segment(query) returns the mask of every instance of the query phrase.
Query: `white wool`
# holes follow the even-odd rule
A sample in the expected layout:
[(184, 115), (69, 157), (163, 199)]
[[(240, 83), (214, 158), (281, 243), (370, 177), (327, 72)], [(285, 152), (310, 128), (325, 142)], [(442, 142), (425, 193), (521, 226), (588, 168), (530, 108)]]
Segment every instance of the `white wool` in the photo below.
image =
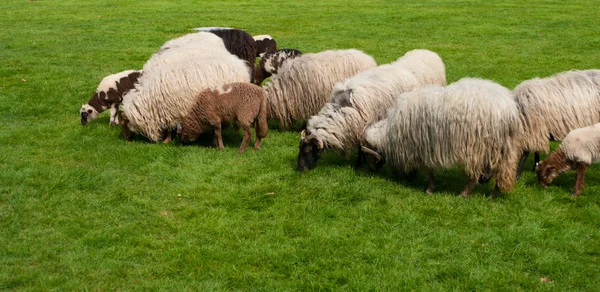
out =
[(156, 67), (149, 71), (144, 71), (137, 88), (126, 94), (123, 101), (123, 114), (129, 121), (129, 129), (140, 133), (153, 141), (161, 140), (161, 131), (175, 129), (177, 120), (184, 116), (190, 109), (197, 95), (201, 90), (233, 82), (249, 82), (250, 78), (247, 67), (244, 61), (231, 54), (200, 54), (189, 56), (179, 61), (165, 65)]
[(149, 71), (158, 66), (164, 66), (173, 63), (181, 62), (185, 60), (198, 55), (207, 54), (216, 54), (231, 55), (226, 49), (218, 47), (214, 47), (199, 45), (189, 44), (191, 45), (184, 45), (171, 49), (154, 54), (144, 65), (143, 69), (145, 72)]
[(438, 85), (425, 86), (403, 94), (398, 97), (393, 108), (388, 111), (386, 132), (380, 137), (372, 137), (379, 132), (366, 129), (367, 141), (377, 141), (381, 148), (376, 150), (382, 152), (385, 160), (393, 166), (406, 172), (422, 168), (431, 170), (461, 165), (470, 179), (476, 180), (488, 167), (495, 176), (501, 190), (512, 189), (516, 173), (516, 164), (521, 148), (523, 129), (518, 108), (509, 90), (500, 85), (490, 81), (472, 78), (464, 78), (444, 88)]
[(258, 36), (253, 36), (254, 40), (257, 41), (268, 39), (274, 39), (269, 35), (256, 35)]
[(356, 49), (330, 50), (318, 53), (308, 53), (288, 60), (279, 68), (278, 73), (272, 77), (271, 82), (265, 85), (269, 106), (269, 117), (279, 120), (284, 128), (293, 121), (306, 119), (315, 114), (331, 99), (331, 91), (335, 83), (339, 82), (363, 70), (375, 67), (376, 63), (372, 57)]
[(593, 71), (569, 71), (559, 73), (547, 78), (536, 78), (524, 81), (515, 88), (513, 92), (516, 100), (521, 107), (527, 139), (524, 149), (533, 152), (548, 152), (550, 133), (556, 140), (562, 140), (572, 130), (600, 122), (600, 99), (599, 88), (589, 76), (595, 76)]
[[(400, 94), (424, 85), (431, 84), (445, 85), (446, 80), (444, 63), (436, 53), (425, 50), (412, 50), (392, 63), (365, 70), (335, 85), (332, 92), (332, 105), (326, 105), (317, 115), (310, 118), (307, 127), (308, 131), (323, 142), (326, 147), (341, 150), (348, 155), (360, 142), (363, 130), (367, 125), (381, 119), (388, 108), (392, 106), (395, 98)], [(419, 60), (424, 57), (428, 60)], [(423, 76), (434, 75), (427, 78)]]
[(598, 123), (593, 125), (576, 129), (570, 132), (559, 146), (567, 158), (574, 161), (590, 164), (600, 161), (600, 123)]
[(211, 47), (216, 48), (221, 48), (225, 50), (225, 46), (222, 39), (218, 36), (212, 33), (208, 32), (196, 32), (198, 33), (193, 33), (182, 36), (168, 41), (163, 44), (158, 52), (166, 50), (177, 48), (183, 46)]

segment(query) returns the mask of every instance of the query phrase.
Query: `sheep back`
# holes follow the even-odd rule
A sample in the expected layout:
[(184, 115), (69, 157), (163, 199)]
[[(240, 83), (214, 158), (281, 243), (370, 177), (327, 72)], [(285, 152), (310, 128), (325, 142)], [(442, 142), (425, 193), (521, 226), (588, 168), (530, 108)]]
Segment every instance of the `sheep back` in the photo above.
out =
[(218, 36), (212, 33), (208, 32), (198, 32), (196, 33), (186, 34), (186, 35), (170, 40), (166, 42), (160, 47), (159, 52), (163, 52), (167, 50), (176, 48), (184, 46), (212, 47), (219, 48), (226, 50), (225, 44), (222, 39)]
[(294, 120), (305, 119), (317, 113), (330, 99), (333, 85), (363, 70), (375, 67), (376, 63), (372, 57), (356, 49), (347, 50), (330, 50), (318, 53), (308, 53), (286, 61), (274, 76), (269, 84), (265, 85), (269, 107), (269, 118), (279, 120), (284, 129)]
[(600, 123), (598, 123), (593, 125), (573, 130), (567, 135), (559, 146), (567, 159), (578, 162), (582, 162), (590, 164), (600, 161)]

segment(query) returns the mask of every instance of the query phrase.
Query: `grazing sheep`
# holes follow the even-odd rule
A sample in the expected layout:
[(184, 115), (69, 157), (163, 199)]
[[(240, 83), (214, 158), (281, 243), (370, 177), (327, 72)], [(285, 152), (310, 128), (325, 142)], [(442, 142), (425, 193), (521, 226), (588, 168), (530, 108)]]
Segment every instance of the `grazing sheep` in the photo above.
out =
[(134, 88), (143, 71), (140, 70), (129, 70), (107, 76), (99, 84), (94, 95), (90, 98), (86, 104), (83, 104), (80, 110), (81, 124), (86, 125), (95, 118), (102, 112), (108, 108), (110, 108), (110, 126), (118, 125), (118, 109), (125, 93)]
[(256, 57), (262, 56), (265, 53), (269, 52), (273, 52), (277, 50), (277, 44), (275, 40), (269, 35), (259, 35), (253, 37), (257, 45), (257, 53)]
[(521, 174), (524, 163), (530, 152), (536, 152), (535, 163), (539, 161), (539, 152), (548, 153), (551, 136), (554, 140), (561, 141), (572, 130), (600, 122), (600, 93), (599, 88), (594, 81), (596, 70), (578, 71), (572, 71), (562, 72), (546, 78), (536, 78), (524, 81), (515, 88), (513, 92), (516, 100), (520, 107), (524, 121), (525, 132), (527, 137), (524, 147), (524, 151), (519, 162), (517, 177)]
[(584, 186), (584, 179), (585, 173), (590, 164), (600, 161), (600, 122), (593, 125), (573, 130), (564, 138), (558, 149), (547, 156), (546, 160), (539, 162), (536, 166), (536, 172), (538, 176), (538, 182), (542, 187), (547, 188), (552, 181), (562, 173), (568, 170), (577, 170), (575, 188), (571, 196), (579, 196), (581, 191)]
[(144, 73), (140, 79), (137, 87), (124, 96), (122, 111), (123, 120), (121, 122), (123, 136), (129, 140), (133, 132), (138, 132), (145, 136), (152, 141), (162, 140), (166, 130), (170, 131), (176, 129), (176, 122), (189, 112), (195, 100), (196, 95), (204, 89), (234, 82), (249, 82), (249, 76), (245, 62), (232, 54), (200, 54), (187, 57), (178, 62), (156, 67), (152, 70)]
[[(392, 106), (395, 98), (400, 94), (431, 83), (441, 85), (446, 85), (445, 66), (442, 60), (436, 53), (425, 50), (411, 50), (394, 62), (363, 71), (335, 85), (333, 89), (331, 102), (326, 104), (317, 115), (311, 117), (308, 121), (305, 137), (310, 138), (301, 140), (301, 149), (315, 147), (321, 145), (327, 149), (335, 149), (341, 151), (347, 157), (353, 149), (360, 145), (363, 131), (366, 126), (382, 118), (388, 108)], [(316, 157), (307, 157), (318, 152), (300, 150), (298, 157), (298, 171), (315, 168)], [(362, 158), (362, 153), (359, 149), (358, 167)]]
[(429, 186), (426, 193), (432, 193), (434, 188), (433, 171), (438, 168), (449, 168), (456, 165), (462, 165), (469, 179), (460, 196), (468, 196), (482, 173), (489, 172), (496, 177), (496, 185), (492, 194), (494, 197), (501, 191), (511, 190), (514, 185), (517, 159), (521, 148), (523, 128), (518, 107), (509, 90), (491, 81), (471, 78), (464, 78), (444, 88), (438, 85), (425, 86), (403, 94), (398, 97), (394, 107), (388, 111), (387, 118), (366, 129), (363, 150), (372, 161), (379, 161), (383, 158), (395, 168), (405, 173), (420, 169), (429, 170)]
[(278, 70), (283, 64), (286, 60), (294, 58), (302, 54), (299, 50), (293, 49), (280, 49), (280, 50), (264, 53), (258, 65), (255, 69), (254, 74), (254, 84), (260, 85), (265, 79), (269, 77), (273, 74), (276, 74)]
[(279, 120), (282, 128), (286, 128), (295, 120), (306, 119), (315, 114), (331, 99), (331, 92), (333, 85), (363, 70), (375, 67), (376, 63), (372, 57), (356, 49), (330, 50), (317, 53), (307, 53), (286, 61), (265, 87), (269, 106), (269, 118)]
[(260, 148), (261, 139), (265, 137), (268, 132), (267, 117), (267, 107), (264, 89), (256, 85), (249, 83), (230, 83), (214, 89), (207, 89), (198, 94), (197, 99), (190, 112), (178, 123), (177, 132), (180, 139), (183, 143), (188, 143), (196, 140), (199, 135), (214, 127), (215, 141), (221, 150), (224, 150), (221, 132), (221, 123), (226, 121), (233, 122), (244, 130), (244, 137), (238, 153), (243, 153), (248, 145), (252, 132), (250, 126), (254, 123), (256, 134), (256, 140), (254, 146), (255, 151)]

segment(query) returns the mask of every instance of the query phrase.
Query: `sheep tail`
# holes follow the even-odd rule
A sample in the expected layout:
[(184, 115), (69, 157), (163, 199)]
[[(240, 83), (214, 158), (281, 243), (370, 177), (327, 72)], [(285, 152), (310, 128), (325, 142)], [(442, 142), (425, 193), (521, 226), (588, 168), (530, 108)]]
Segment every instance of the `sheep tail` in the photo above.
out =
[(268, 132), (267, 113), (267, 104), (266, 93), (264, 98), (263, 98), (259, 108), (259, 110), (255, 124), (255, 128), (256, 134), (257, 137), (262, 138), (266, 137)]

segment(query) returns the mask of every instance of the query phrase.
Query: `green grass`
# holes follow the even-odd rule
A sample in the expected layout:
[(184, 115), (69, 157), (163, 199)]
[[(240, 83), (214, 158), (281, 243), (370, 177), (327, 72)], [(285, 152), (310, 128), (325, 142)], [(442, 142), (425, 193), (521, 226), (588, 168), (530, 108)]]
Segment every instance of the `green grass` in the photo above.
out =
[(457, 197), (466, 179), (459, 169), (444, 170), (437, 175), (437, 192), (431, 196), (423, 194), (426, 183), (422, 173), (414, 181), (396, 180), (387, 168), (378, 174), (352, 168), (355, 153), (349, 159), (327, 152), (312, 172), (298, 174), (295, 170), (299, 133), (272, 130), (259, 151), (236, 154), (242, 137), (228, 129), (225, 135), (225, 153), (203, 145), (152, 144), (140, 139), (128, 143), (119, 138), (120, 129), (108, 127), (108, 112), (84, 128), (79, 123), (78, 109), (92, 94), (100, 79), (107, 74), (140, 67), (164, 41), (189, 32), (189, 28), (203, 26), (241, 27), (252, 34), (271, 34), (281, 46), (314, 53), (326, 49), (358, 48), (373, 56), (381, 64), (391, 62), (408, 50), (418, 48), (434, 50), (445, 60), (449, 83), (466, 76), (491, 79), (512, 88), (523, 80), (567, 70), (599, 68), (600, 26), (596, 1), (107, 1), (4, 1), (0, 2), (0, 196), (0, 289), (19, 290), (375, 290), (379, 291), (422, 290), (596, 290), (600, 282), (600, 168), (594, 164), (587, 172), (587, 185), (579, 199), (568, 196), (574, 187), (574, 172), (558, 178), (546, 191), (537, 186), (534, 173), (527, 171), (512, 191), (497, 199), (488, 198), (492, 185), (478, 185), (469, 200)]

